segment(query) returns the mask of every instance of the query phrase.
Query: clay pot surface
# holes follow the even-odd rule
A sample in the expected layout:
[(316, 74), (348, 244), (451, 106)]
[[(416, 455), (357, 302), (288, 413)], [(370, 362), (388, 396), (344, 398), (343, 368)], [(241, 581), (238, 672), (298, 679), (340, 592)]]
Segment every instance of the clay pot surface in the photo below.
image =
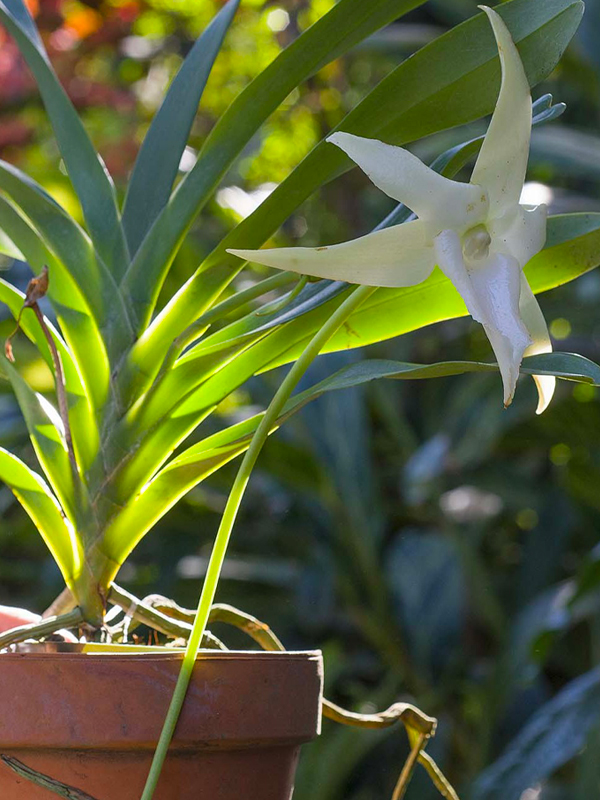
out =
[[(139, 800), (183, 657), (178, 653), (122, 654), (40, 653), (0, 653), (0, 754), (12, 756), (35, 770), (84, 791), (97, 800)], [(290, 800), (300, 744), (314, 738), (320, 731), (320, 702), (322, 687), (322, 661), (320, 652), (201, 652), (155, 796), (155, 800)], [(20, 777), (0, 761), (0, 800), (50, 800), (52, 793)]]

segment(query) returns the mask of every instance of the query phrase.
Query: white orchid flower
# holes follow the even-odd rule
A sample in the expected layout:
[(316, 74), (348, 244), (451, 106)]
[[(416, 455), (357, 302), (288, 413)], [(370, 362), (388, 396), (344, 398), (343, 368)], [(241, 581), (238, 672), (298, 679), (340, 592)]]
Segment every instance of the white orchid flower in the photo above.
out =
[[(425, 281), (437, 264), (461, 295), (472, 317), (483, 325), (497, 359), (503, 382), (505, 407), (512, 401), (523, 356), (552, 351), (545, 319), (522, 271), (526, 263), (545, 246), (547, 206), (528, 207), (519, 203), (526, 173), (532, 118), (532, 103), (528, 81), (517, 49), (501, 17), (489, 7), (481, 6), (490, 20), (497, 43), (502, 69), (502, 82), (496, 106), (469, 184), (443, 178), (405, 149), (343, 132), (333, 133), (327, 140), (344, 150), (381, 190), (417, 213), (417, 220), (383, 229), (354, 240), (326, 247), (227, 251), (249, 261), (312, 276), (381, 287), (407, 287)], [(538, 414), (546, 408), (554, 392), (555, 378), (536, 375), (539, 397)]]

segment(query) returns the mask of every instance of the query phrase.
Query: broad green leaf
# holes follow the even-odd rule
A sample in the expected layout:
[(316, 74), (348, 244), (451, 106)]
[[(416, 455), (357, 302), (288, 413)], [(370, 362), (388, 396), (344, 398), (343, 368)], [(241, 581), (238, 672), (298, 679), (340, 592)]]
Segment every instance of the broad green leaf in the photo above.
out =
[(92, 499), (98, 518), (104, 521), (120, 513), (123, 507), (128, 505), (131, 500), (148, 482), (184, 440), (216, 407), (212, 406), (199, 412), (195, 409), (190, 413), (175, 413), (167, 425), (162, 422), (143, 434), (132, 446), (129, 440), (122, 437), (118, 427), (103, 449), (103, 457), (109, 461), (111, 469), (111, 481), (102, 487)]
[[(114, 439), (123, 449), (124, 466), (119, 478), (129, 491), (137, 491), (167, 459), (173, 451), (221, 401), (255, 374), (289, 362), (297, 358), (312, 337), (346, 296), (347, 291), (306, 314), (270, 331), (268, 336), (259, 335), (259, 340), (248, 347), (247, 331), (228, 341), (229, 351), (223, 350), (224, 364), (220, 370), (207, 377), (199, 349), (189, 358), (184, 356), (182, 370), (175, 369), (165, 384), (169, 391), (157, 392), (151, 405), (152, 417), (152, 428), (144, 430), (135, 416), (128, 428), (129, 418), (115, 432)], [(433, 323), (468, 314), (463, 302), (450, 281), (437, 268), (428, 280), (417, 286), (400, 289), (380, 289), (356, 311), (324, 349), (324, 353), (360, 347), (397, 336)], [(549, 218), (547, 247), (526, 266), (526, 274), (535, 293), (546, 291), (571, 280), (600, 264), (600, 214), (569, 214)], [(263, 318), (252, 314), (250, 318), (253, 324), (263, 325)], [(219, 332), (215, 338), (223, 343), (223, 333)], [(194, 357), (198, 359), (198, 369), (194, 371)], [(238, 333), (238, 322), (230, 326)]]
[(255, 334), (249, 333), (236, 338), (231, 342), (216, 343), (213, 347), (208, 347), (199, 354), (194, 351), (180, 359), (156, 384), (153, 391), (145, 396), (143, 405), (139, 409), (135, 407), (125, 417), (120, 431), (115, 434), (124, 443), (128, 441), (128, 437), (132, 431), (136, 433), (151, 430), (175, 404), (180, 405), (190, 393), (216, 373), (225, 365), (231, 363), (245, 350), (267, 335), (268, 331), (260, 331)]
[(92, 308), (98, 322), (101, 323), (106, 313), (103, 303), (105, 293), (102, 287), (101, 271), (95, 262), (93, 246), (82, 229), (77, 224), (45, 191), (28, 176), (7, 162), (0, 162), (0, 189), (18, 206), (31, 222), (48, 248), (52, 250), (70, 271), (80, 291)]
[[(50, 249), (44, 245), (37, 233), (7, 200), (0, 196), (0, 225), (18, 245), (34, 272), (39, 273), (45, 264), (49, 267), (50, 282), (48, 296), (55, 310), (63, 335), (81, 374), (86, 394), (93, 408), (101, 408), (108, 394), (109, 380), (109, 367), (104, 346), (97, 323), (92, 317), (89, 308), (68, 271)], [(98, 437), (93, 424), (88, 427), (88, 447), (95, 453)], [(94, 358), (90, 359), (90, 352), (94, 352)]]
[(225, 35), (239, 4), (239, 0), (229, 0), (195, 43), (170, 87), (160, 108), (153, 120), (143, 142), (130, 179), (124, 204), (122, 221), (130, 252), (134, 254), (163, 207), (167, 204), (203, 91)]
[(551, 700), (538, 709), (496, 762), (486, 769), (475, 783), (471, 796), (476, 800), (520, 800), (529, 788), (542, 782), (554, 772), (580, 753), (592, 728), (597, 725), (600, 705), (600, 668), (596, 668), (569, 683)]
[[(179, 430), (178, 419), (193, 414), (194, 407), (202, 414), (206, 407), (215, 405), (254, 374), (296, 359), (314, 334), (342, 301), (350, 289), (342, 283), (343, 293), (336, 291), (340, 284), (330, 283), (323, 290), (334, 296), (326, 302), (310, 306), (314, 300), (310, 295), (319, 291), (319, 283), (308, 287), (304, 301), (310, 310), (299, 317), (288, 310), (283, 311), (278, 325), (269, 331), (269, 318), (253, 313), (200, 342), (180, 359), (152, 401), (152, 420), (165, 417), (158, 430), (170, 428)], [(468, 314), (464, 302), (450, 281), (437, 268), (429, 279), (419, 285), (398, 289), (378, 289), (348, 320), (326, 345), (324, 352), (351, 349), (391, 338), (433, 323)], [(600, 263), (600, 214), (569, 214), (549, 218), (547, 247), (527, 265), (525, 272), (535, 293), (542, 292), (572, 280)], [(212, 376), (203, 367), (214, 351), (222, 356), (222, 368)], [(287, 313), (293, 314), (290, 322), (285, 322)], [(212, 363), (213, 372), (218, 361)]]
[(58, 413), (45, 398), (34, 392), (4, 355), (0, 353), (0, 374), (10, 381), (24, 418), (39, 462), (53, 490), (68, 518), (76, 524), (84, 510), (76, 487), (66, 446), (63, 438), (57, 428), (60, 419)]
[[(262, 416), (260, 414), (209, 437), (188, 449), (162, 469), (124, 509), (116, 515), (103, 537), (103, 551), (113, 560), (121, 563), (147, 531), (188, 491), (206, 477), (247, 449)], [(290, 398), (273, 430), (277, 429), (285, 420), (308, 403), (327, 392), (357, 386), (377, 379), (424, 379), (480, 372), (498, 372), (497, 364), (477, 362), (444, 362), (427, 365), (381, 360), (365, 360), (350, 365), (312, 387)], [(539, 374), (556, 376), (567, 380), (600, 385), (600, 366), (583, 357), (567, 353), (552, 353), (525, 358), (520, 372), (527, 375)]]
[(8, 195), (15, 205), (20, 208), (30, 221), (47, 247), (68, 272), (87, 304), (89, 311), (104, 334), (107, 352), (115, 359), (121, 355), (124, 347), (128, 346), (134, 338), (127, 308), (112, 276), (101, 259), (97, 255), (88, 236), (70, 216), (35, 182), (15, 167), (0, 160), (0, 189)]
[(0, 230), (0, 254), (21, 261), (25, 260), (24, 256), (20, 250), (8, 236), (4, 230)]
[(419, 0), (341, 0), (334, 7), (279, 55), (237, 98), (217, 123), (205, 142), (195, 166), (180, 184), (139, 249), (128, 271), (123, 284), (124, 290), (134, 303), (141, 330), (145, 328), (153, 311), (160, 288), (177, 250), (191, 224), (235, 158), (239, 155), (262, 124), (296, 86), (375, 31), (424, 2)]
[(15, 456), (0, 447), (0, 479), (15, 495), (38, 529), (62, 573), (67, 585), (71, 585), (71, 580), (78, 572), (81, 560), (80, 549), (70, 523), (65, 517), (57, 501), (42, 478)]
[[(54, 340), (60, 357), (64, 375), (74, 447), (78, 462), (84, 470), (90, 466), (97, 454), (99, 436), (95, 418), (79, 372), (71, 352), (51, 322), (45, 317), (46, 324)], [(21, 314), (20, 327), (27, 337), (33, 342), (54, 375), (54, 365), (48, 344), (33, 310), (26, 309)], [(25, 295), (10, 284), (0, 278), (0, 302), (6, 304), (16, 321), (23, 306)]]
[(125, 271), (129, 259), (117, 208), (114, 187), (85, 130), (78, 115), (55, 74), (34, 23), (23, 0), (0, 0), (0, 20), (15, 39), (34, 76), (49, 116), (64, 160), (72, 182), (81, 203), (88, 228), (98, 251), (117, 276)]
[[(435, 132), (474, 120), (492, 111), (498, 93), (500, 74), (496, 45), (484, 15), (480, 14), (446, 33), (405, 61), (375, 88), (339, 125), (339, 129), (397, 144), (404, 144)], [(149, 374), (172, 340), (205, 309), (241, 269), (242, 263), (224, 252), (229, 247), (259, 247), (312, 192), (353, 165), (343, 153), (322, 141), (259, 207), (226, 237), (169, 303), (133, 349), (130, 358), (131, 368)], [(583, 7), (579, 0), (549, 0), (541, 4), (533, 0), (512, 0), (499, 8), (517, 43), (532, 86), (546, 77), (557, 63), (580, 22)]]

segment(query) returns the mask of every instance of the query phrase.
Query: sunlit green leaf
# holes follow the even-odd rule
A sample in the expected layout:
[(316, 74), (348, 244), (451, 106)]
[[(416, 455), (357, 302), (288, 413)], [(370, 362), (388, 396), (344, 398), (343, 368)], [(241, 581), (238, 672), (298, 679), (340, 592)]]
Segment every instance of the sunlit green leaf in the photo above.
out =
[(75, 521), (80, 519), (83, 508), (80, 503), (82, 499), (78, 494), (65, 442), (58, 429), (58, 413), (45, 398), (34, 392), (4, 355), (0, 353), (0, 374), (10, 381), (22, 412), (39, 462), (56, 496), (69, 519)]
[[(133, 333), (128, 310), (112, 276), (96, 253), (88, 236), (66, 212), (34, 181), (11, 164), (0, 161), (0, 187), (23, 212), (31, 222), (47, 248), (51, 251), (74, 283), (87, 304), (89, 311), (104, 334), (107, 352), (115, 357), (132, 341)], [(22, 249), (20, 242), (14, 241)], [(54, 286), (58, 283), (55, 277)]]
[[(104, 537), (104, 550), (114, 561), (122, 562), (145, 533), (191, 488), (232, 459), (246, 450), (263, 415), (257, 415), (212, 436), (189, 448), (160, 471), (127, 507), (109, 525)], [(349, 365), (313, 387), (291, 397), (273, 430), (303, 406), (327, 392), (353, 387), (383, 378), (396, 380), (437, 378), (470, 373), (499, 371), (496, 364), (464, 361), (444, 362), (427, 365), (380, 360), (365, 360)], [(552, 353), (525, 358), (520, 372), (527, 375), (539, 374), (552, 375), (569, 380), (600, 386), (600, 366), (583, 357), (567, 353)]]
[[(95, 418), (76, 364), (72, 354), (60, 335), (49, 320), (45, 319), (46, 325), (54, 340), (60, 357), (64, 375), (66, 393), (69, 406), (69, 415), (75, 450), (80, 464), (85, 468), (89, 467), (96, 456), (99, 437)], [(20, 322), (21, 329), (36, 346), (52, 372), (56, 372), (48, 344), (33, 310), (25, 309), (21, 315)], [(0, 279), (0, 301), (8, 306), (16, 321), (19, 316), (26, 296), (4, 280)]]
[(71, 579), (77, 572), (81, 556), (75, 535), (69, 523), (65, 518), (56, 499), (51, 493), (43, 479), (12, 454), (0, 447), (0, 480), (10, 488), (33, 521), (51, 552), (62, 573), (67, 585), (71, 584)]
[[(107, 399), (109, 382), (109, 366), (99, 328), (68, 270), (42, 241), (37, 233), (9, 202), (0, 196), (0, 225), (18, 245), (35, 273), (39, 273), (44, 265), (48, 266), (50, 278), (48, 296), (55, 310), (64, 337), (81, 374), (86, 393), (92, 408), (100, 408)], [(88, 427), (88, 442), (94, 455), (97, 444), (97, 435), (94, 424)], [(94, 351), (94, 360), (89, 357), (90, 351)]]

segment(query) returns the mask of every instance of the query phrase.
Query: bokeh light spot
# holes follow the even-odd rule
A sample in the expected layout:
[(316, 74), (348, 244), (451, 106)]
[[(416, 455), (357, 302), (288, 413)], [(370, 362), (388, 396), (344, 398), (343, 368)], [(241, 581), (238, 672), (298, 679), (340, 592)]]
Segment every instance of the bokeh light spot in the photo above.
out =
[(572, 453), (571, 454), (571, 449), (566, 443), (559, 443), (551, 447), (550, 452), (550, 459), (555, 466), (565, 466), (570, 461)]
[(537, 513), (534, 509), (526, 508), (519, 511), (516, 516), (516, 522), (519, 528), (526, 531), (534, 529), (538, 525), (539, 518)]
[(290, 20), (288, 12), (280, 8), (275, 8), (268, 12), (266, 20), (267, 26), (274, 32), (282, 32), (288, 27)]
[(566, 339), (571, 334), (572, 328), (571, 323), (566, 318), (557, 318), (550, 323), (550, 332), (553, 338), (560, 340)]

